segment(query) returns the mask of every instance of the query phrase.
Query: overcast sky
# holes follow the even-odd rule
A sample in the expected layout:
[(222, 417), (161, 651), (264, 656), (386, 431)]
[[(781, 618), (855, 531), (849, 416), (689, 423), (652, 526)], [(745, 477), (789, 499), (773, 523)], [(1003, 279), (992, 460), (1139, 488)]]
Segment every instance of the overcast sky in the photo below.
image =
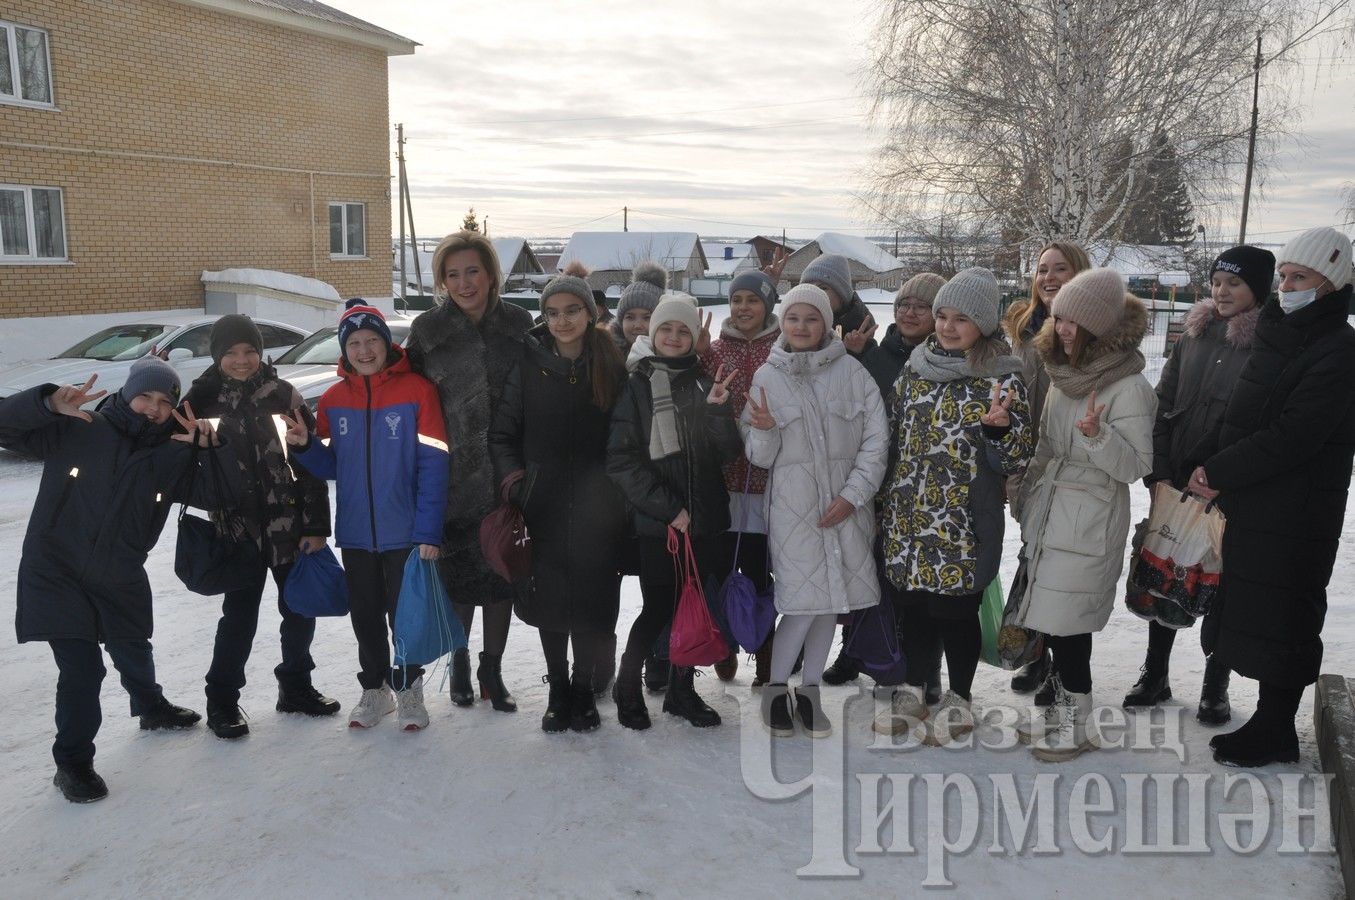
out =
[[(570, 3), (517, 0), (492, 4), (449, 3), (426, 0), (326, 0), (332, 5), (421, 43), (415, 55), (390, 60), (391, 123), (405, 123), (407, 163), (419, 233), (436, 236), (458, 227), (468, 206), (489, 217), (491, 234), (538, 236), (621, 228), (621, 208), (629, 205), (632, 230), (696, 230), (707, 235), (786, 231), (807, 238), (827, 229), (859, 234), (884, 230), (854, 199), (877, 137), (870, 131), (857, 85), (873, 6), (869, 0), (787, 1), (776, 4), (684, 0), (683, 4), (604, 0)], [(1354, 66), (1339, 74), (1305, 69), (1302, 141), (1282, 144), (1251, 208), (1249, 240), (1281, 242), (1301, 228), (1341, 222), (1339, 187), (1355, 177)], [(1235, 208), (1213, 213), (1209, 224), (1227, 239), (1237, 233)]]

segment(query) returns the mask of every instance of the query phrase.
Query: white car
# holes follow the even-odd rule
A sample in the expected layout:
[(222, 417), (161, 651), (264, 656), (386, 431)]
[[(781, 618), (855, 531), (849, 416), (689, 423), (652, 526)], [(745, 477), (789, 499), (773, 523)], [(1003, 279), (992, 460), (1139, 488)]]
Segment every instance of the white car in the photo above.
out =
[[(93, 334), (49, 360), (17, 363), (0, 370), (0, 399), (41, 384), (82, 384), (93, 374), (99, 375), (94, 389), (107, 391), (108, 395), (88, 404), (85, 408), (96, 408), (122, 387), (135, 360), (153, 352), (165, 359), (179, 371), (185, 393), (193, 380), (210, 366), (210, 331), (218, 316), (204, 316), (177, 322), (146, 322), (111, 326)], [(305, 338), (305, 332), (292, 326), (264, 319), (256, 319), (264, 344), (264, 358), (276, 358)]]
[[(278, 377), (291, 383), (301, 395), (307, 406), (314, 412), (319, 399), (328, 388), (340, 380), (337, 370), (340, 354), (337, 327), (326, 327), (315, 332), (274, 361)], [(402, 345), (408, 336), (413, 319), (391, 317), (387, 321), (394, 342)]]

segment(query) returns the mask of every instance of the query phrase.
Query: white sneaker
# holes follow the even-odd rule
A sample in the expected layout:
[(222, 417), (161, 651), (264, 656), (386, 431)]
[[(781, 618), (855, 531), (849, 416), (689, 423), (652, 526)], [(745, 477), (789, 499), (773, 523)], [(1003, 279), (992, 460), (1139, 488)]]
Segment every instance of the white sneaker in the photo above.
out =
[(1063, 762), (1071, 760), (1084, 752), (1099, 748), (1099, 741), (1088, 725), (1092, 707), (1092, 695), (1088, 693), (1071, 693), (1061, 689), (1056, 696), (1055, 706), (1050, 708), (1057, 711), (1056, 725), (1032, 745), (1032, 753), (1035, 758), (1048, 762)]
[(388, 686), (384, 685), (378, 688), (364, 690), (358, 703), (352, 707), (348, 724), (353, 728), (370, 728), (378, 724), (381, 718), (395, 710), (396, 705)]
[(937, 708), (927, 719), (925, 743), (931, 746), (946, 746), (961, 741), (973, 732), (974, 726), (971, 702), (948, 690)]
[(1059, 724), (1059, 697), (1065, 692), (1056, 674), (1052, 674), (1048, 677), (1051, 679), (1055, 698), (1054, 702), (1018, 725), (1016, 730), (1018, 739), (1021, 744), (1031, 745), (1057, 729)]
[(879, 734), (891, 736), (897, 735), (909, 730), (928, 718), (929, 710), (925, 701), (925, 688), (904, 684), (894, 690), (891, 699), (891, 710), (876, 716), (872, 724), (872, 730)]
[(426, 728), (429, 723), (429, 717), (423, 700), (423, 677), (421, 676), (415, 683), (405, 690), (396, 692), (395, 698), (398, 709), (398, 727), (403, 731), (417, 731)]

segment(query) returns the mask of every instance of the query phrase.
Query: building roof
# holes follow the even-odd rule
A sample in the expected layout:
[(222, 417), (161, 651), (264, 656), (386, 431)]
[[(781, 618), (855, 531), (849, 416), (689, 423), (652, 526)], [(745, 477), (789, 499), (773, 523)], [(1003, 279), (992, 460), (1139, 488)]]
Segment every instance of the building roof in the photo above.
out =
[(630, 231), (626, 232), (575, 232), (555, 265), (561, 271), (573, 261), (580, 261), (593, 272), (602, 271), (630, 270), (639, 262), (650, 260), (660, 263), (671, 271), (687, 269), (693, 258), (698, 258), (703, 272), (708, 264), (698, 236), (695, 232), (659, 232)]
[(228, 15), (238, 16), (380, 49), (391, 55), (411, 55), (419, 43), (314, 0), (177, 0), (177, 2), (212, 10)]
[(531, 272), (540, 273), (545, 272), (537, 257), (524, 238), (516, 237), (491, 238), (505, 281), (518, 260), (525, 251), (527, 259)]
[(843, 256), (862, 265), (873, 272), (880, 273), (890, 272), (903, 267), (902, 262), (869, 240), (860, 237), (838, 233), (827, 232), (820, 235), (806, 247), (816, 244), (821, 254), (834, 254)]

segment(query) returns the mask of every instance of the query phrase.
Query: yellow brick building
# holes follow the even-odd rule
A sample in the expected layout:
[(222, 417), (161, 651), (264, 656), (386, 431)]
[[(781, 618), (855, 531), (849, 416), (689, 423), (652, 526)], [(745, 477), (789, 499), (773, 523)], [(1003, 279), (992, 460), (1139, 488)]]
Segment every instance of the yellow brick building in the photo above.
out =
[(203, 270), (251, 266), (310, 276), (332, 283), (343, 296), (389, 296), (391, 177), (387, 66), (389, 56), (414, 53), (415, 42), (309, 0), (0, 0), (0, 317), (62, 315), (201, 306)]

